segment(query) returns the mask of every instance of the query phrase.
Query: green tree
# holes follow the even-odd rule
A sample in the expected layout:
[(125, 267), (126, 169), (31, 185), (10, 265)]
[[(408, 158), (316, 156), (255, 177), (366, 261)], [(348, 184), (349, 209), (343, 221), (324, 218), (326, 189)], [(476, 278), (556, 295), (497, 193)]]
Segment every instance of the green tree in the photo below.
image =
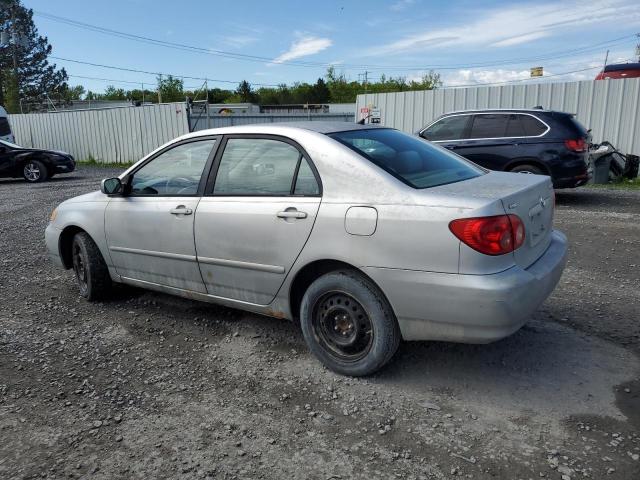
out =
[(123, 88), (117, 88), (113, 85), (109, 85), (105, 90), (104, 94), (102, 95), (100, 99), (105, 100), (121, 100), (119, 101), (127, 100), (127, 95)]
[(246, 103), (252, 103), (257, 100), (257, 96), (253, 90), (250, 83), (245, 80), (243, 80), (238, 86), (235, 92), (235, 97), (238, 97), (239, 102)]
[(22, 6), (20, 0), (0, 0), (0, 30), (10, 32), (12, 40), (9, 44), (0, 46), (0, 104), (7, 103), (9, 111), (15, 112), (19, 111), (20, 98), (24, 102), (43, 102), (52, 96), (56, 97), (65, 88), (67, 75), (64, 69), (57, 69), (55, 64), (50, 64), (48, 58), (53, 50), (47, 38), (40, 35), (33, 21), (33, 11)]
[(170, 75), (165, 78), (158, 77), (158, 88), (162, 102), (179, 102), (185, 100), (185, 93), (183, 87), (183, 81)]

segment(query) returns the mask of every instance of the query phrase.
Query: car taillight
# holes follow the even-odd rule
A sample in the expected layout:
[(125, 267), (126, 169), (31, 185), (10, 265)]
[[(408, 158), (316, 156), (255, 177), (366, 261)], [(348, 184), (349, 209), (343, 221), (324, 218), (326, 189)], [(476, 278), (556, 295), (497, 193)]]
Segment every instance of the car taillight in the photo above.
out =
[(568, 139), (564, 142), (566, 147), (570, 150), (576, 152), (583, 152), (587, 151), (587, 144), (584, 138), (580, 138), (576, 139)]
[(450, 222), (449, 227), (453, 234), (468, 246), (484, 254), (491, 255), (502, 255), (513, 251), (523, 245), (525, 238), (525, 230), (523, 222), (516, 214), (458, 219)]

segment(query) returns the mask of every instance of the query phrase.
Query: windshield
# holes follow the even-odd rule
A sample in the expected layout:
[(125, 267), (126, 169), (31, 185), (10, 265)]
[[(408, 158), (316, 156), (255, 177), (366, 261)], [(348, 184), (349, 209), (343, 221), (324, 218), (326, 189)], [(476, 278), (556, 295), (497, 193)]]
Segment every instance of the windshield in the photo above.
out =
[(363, 129), (328, 134), (330, 137), (347, 146), (400, 180), (412, 187), (420, 189), (462, 181), (479, 176), (485, 173), (483, 169), (452, 153), (445, 149), (394, 129)]
[(23, 148), (18, 145), (5, 140), (0, 140), (0, 144), (4, 144), (6, 146), (13, 148)]

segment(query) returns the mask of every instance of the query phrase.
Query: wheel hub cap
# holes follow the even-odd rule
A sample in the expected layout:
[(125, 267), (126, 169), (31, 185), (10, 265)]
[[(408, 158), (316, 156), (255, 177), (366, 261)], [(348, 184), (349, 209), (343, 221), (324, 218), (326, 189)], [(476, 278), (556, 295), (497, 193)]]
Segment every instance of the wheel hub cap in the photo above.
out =
[(364, 357), (370, 350), (373, 338), (373, 330), (369, 317), (360, 303), (348, 294), (337, 292), (327, 293), (317, 301), (314, 307), (313, 322), (314, 332), (321, 346), (330, 354), (343, 360), (354, 361)]

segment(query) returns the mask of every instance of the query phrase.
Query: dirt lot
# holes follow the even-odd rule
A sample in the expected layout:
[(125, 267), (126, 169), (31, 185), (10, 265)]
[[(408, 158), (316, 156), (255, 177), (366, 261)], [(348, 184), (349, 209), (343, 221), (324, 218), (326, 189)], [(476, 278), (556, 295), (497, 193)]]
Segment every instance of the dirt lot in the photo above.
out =
[(328, 372), (309, 354), (297, 326), (284, 321), (125, 287), (108, 303), (90, 304), (79, 298), (71, 272), (57, 270), (48, 262), (43, 245), (43, 232), (53, 207), (66, 198), (96, 189), (99, 179), (114, 173), (106, 169), (84, 168), (72, 175), (39, 186), (4, 179), (0, 185), (0, 478), (216, 478), (315, 479), (388, 478), (561, 479), (640, 479), (640, 191), (589, 190), (563, 192), (558, 195), (557, 226), (570, 236), (571, 259), (558, 289), (520, 332), (496, 344), (481, 346), (428, 343), (403, 344), (392, 364), (376, 377), (352, 380)]

